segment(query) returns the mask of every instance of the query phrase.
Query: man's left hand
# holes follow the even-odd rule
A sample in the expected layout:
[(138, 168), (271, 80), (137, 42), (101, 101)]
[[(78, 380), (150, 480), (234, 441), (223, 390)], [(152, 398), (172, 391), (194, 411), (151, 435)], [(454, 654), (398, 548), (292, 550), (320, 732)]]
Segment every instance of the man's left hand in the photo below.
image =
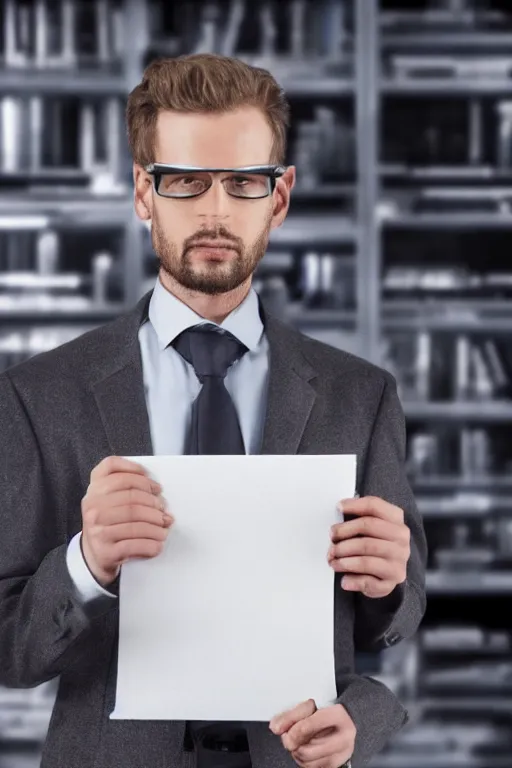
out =
[(273, 733), (280, 736), (284, 747), (289, 751), (297, 764), (303, 768), (340, 768), (350, 759), (354, 751), (356, 732), (356, 728), (346, 709), (340, 703), (317, 710), (314, 700), (310, 699), (283, 713), (272, 718), (269, 726)]
[(335, 572), (343, 572), (342, 584), (343, 590), (358, 591), (371, 598), (387, 597), (399, 585), (407, 579), (407, 565), (410, 555), (410, 531), (404, 520), (404, 513), (402, 509), (387, 502), (380, 498), (370, 496), (341, 501), (342, 513), (355, 516), (355, 519), (333, 525), (331, 529), (332, 544), (328, 552), (328, 561)]

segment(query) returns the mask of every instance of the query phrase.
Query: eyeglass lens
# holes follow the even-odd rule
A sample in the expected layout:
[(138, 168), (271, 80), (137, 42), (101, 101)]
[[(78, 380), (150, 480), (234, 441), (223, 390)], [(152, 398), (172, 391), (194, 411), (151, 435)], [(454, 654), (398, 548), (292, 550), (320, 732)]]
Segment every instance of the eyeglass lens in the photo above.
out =
[[(211, 173), (193, 173), (181, 174), (167, 173), (159, 174), (157, 179), (158, 183), (157, 191), (161, 195), (169, 197), (184, 198), (200, 195), (211, 187), (213, 180)], [(228, 194), (235, 197), (255, 199), (268, 196), (271, 188), (271, 176), (259, 174), (236, 174), (223, 178), (222, 182), (225, 189)]]

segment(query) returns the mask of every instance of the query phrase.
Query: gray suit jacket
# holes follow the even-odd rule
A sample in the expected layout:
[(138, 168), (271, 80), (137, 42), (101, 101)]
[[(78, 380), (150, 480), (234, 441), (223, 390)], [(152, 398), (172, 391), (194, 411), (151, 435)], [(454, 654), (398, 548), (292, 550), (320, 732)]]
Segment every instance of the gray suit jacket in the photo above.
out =
[[(67, 570), (65, 559), (68, 542), (81, 528), (81, 501), (89, 483), (91, 470), (107, 455), (149, 455), (153, 453), (143, 387), (138, 331), (151, 291), (129, 313), (72, 341), (10, 369), (0, 376), (0, 684), (17, 688), (31, 687), (60, 676), (58, 692), (43, 752), (42, 768), (174, 768), (181, 765), (184, 721), (121, 721), (108, 719), (114, 705), (117, 659), (118, 602), (103, 597), (83, 607)], [(407, 721), (406, 710), (382, 683), (354, 674), (354, 649), (381, 649), (415, 633), (425, 610), (424, 578), (426, 545), (422, 524), (404, 471), (405, 422), (391, 375), (361, 359), (309, 339), (265, 312), (266, 329), (270, 347), (269, 396), (261, 454), (322, 454), (355, 453), (358, 458), (358, 493), (379, 496), (403, 508), (411, 530), (412, 548), (407, 580), (388, 598), (373, 600), (341, 590), (339, 575), (333, 574), (335, 668), (338, 700), (346, 707), (358, 729), (353, 767), (364, 766)], [(296, 763), (264, 721), (247, 725), (253, 768), (293, 768)]]

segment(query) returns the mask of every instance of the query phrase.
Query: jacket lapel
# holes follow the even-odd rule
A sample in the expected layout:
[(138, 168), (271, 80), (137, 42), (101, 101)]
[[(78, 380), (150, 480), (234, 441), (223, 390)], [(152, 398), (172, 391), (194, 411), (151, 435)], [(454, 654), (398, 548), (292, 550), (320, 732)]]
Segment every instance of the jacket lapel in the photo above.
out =
[(144, 389), (142, 363), (138, 338), (139, 327), (147, 312), (151, 291), (140, 300), (132, 311), (117, 320), (111, 327), (111, 349), (104, 349), (105, 362), (103, 369), (93, 385), (93, 390), (107, 436), (113, 455), (138, 456), (154, 455)]
[(261, 454), (296, 454), (316, 398), (316, 392), (309, 382), (317, 376), (316, 372), (303, 355), (301, 348), (301, 334), (290, 328), (267, 312), (260, 301), (260, 311), (264, 323), (270, 351), (267, 404), (261, 448)]
[[(142, 363), (138, 338), (139, 325), (146, 318), (152, 291), (143, 297), (132, 311), (110, 325), (110, 349), (106, 348), (92, 387), (113, 455), (141, 456), (154, 454), (144, 391)], [(260, 454), (293, 454), (297, 451), (316, 398), (316, 392), (309, 382), (318, 375), (301, 352), (301, 335), (270, 314), (260, 300), (260, 310), (270, 350), (267, 402)]]

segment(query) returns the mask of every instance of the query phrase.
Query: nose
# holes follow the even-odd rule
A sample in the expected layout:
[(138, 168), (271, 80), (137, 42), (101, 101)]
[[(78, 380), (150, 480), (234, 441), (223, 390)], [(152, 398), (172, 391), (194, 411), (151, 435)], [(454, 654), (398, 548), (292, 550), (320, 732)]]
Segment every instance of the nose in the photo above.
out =
[(229, 216), (229, 196), (228, 196), (219, 180), (214, 179), (211, 186), (198, 200), (198, 214), (202, 221), (209, 220), (213, 221), (226, 220)]

